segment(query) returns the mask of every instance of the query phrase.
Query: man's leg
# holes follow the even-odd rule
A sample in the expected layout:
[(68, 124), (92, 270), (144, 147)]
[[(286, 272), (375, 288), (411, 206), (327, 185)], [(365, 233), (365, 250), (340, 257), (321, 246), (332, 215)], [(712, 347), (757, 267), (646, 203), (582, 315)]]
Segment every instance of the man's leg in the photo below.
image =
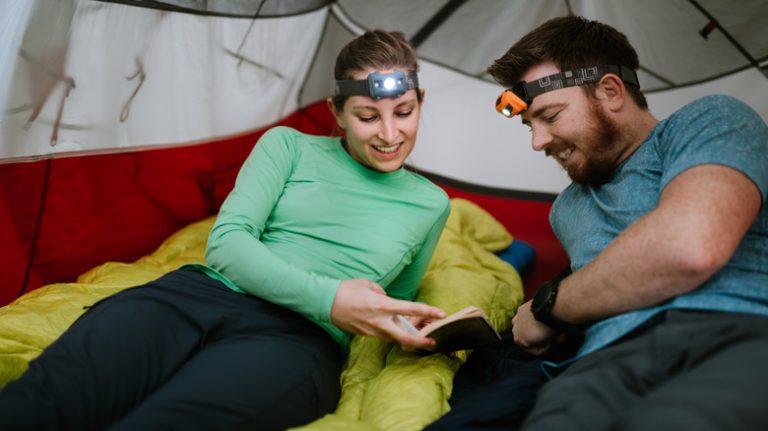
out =
[[(766, 402), (762, 396), (768, 375), (759, 371), (768, 354), (768, 321), (765, 317), (699, 312), (672, 311), (667, 313), (664, 321), (626, 340), (583, 358), (543, 387), (533, 411), (524, 424), (524, 428), (539, 431), (565, 429), (598, 431), (603, 430), (665, 429), (669, 428), (699, 430), (763, 429), (758, 425), (766, 418), (757, 418)], [(720, 402), (729, 397), (730, 403)]]
[(634, 401), (647, 387), (643, 376), (650, 373), (651, 355), (647, 346), (632, 340), (594, 353), (576, 362), (542, 387), (532, 410), (524, 422), (522, 429), (542, 431), (550, 430), (597, 431), (610, 429), (623, 412), (626, 406)]
[(503, 346), (477, 349), (473, 351), (466, 363), (460, 368), (455, 377), (453, 391), (450, 401), (451, 409), (447, 414), (425, 428), (425, 431), (458, 430), (464, 431), (477, 430), (516, 430), (533, 404), (538, 389), (547, 381), (541, 367), (541, 359), (526, 353), (514, 343), (510, 331), (503, 335)]
[[(768, 318), (742, 315), (713, 314), (707, 321), (693, 321), (689, 331), (695, 334), (668, 334), (667, 344), (691, 344), (684, 355), (680, 355), (666, 365), (673, 374), (646, 395), (635, 402), (629, 412), (619, 423), (617, 429), (630, 431), (671, 429), (704, 431), (753, 430), (768, 430), (768, 373), (765, 368), (768, 363)], [(682, 315), (677, 319), (685, 319), (689, 316)], [(681, 340), (680, 335), (691, 341)]]

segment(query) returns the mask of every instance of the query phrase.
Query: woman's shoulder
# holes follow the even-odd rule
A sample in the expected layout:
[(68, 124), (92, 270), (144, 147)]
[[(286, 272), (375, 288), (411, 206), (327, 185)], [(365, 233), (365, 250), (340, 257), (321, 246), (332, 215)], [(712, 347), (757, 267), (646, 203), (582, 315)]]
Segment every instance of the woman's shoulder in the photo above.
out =
[(263, 133), (258, 142), (257, 146), (265, 144), (266, 147), (280, 147), (287, 151), (296, 154), (302, 153), (307, 150), (313, 150), (326, 151), (330, 148), (335, 147), (331, 144), (339, 139), (338, 138), (329, 136), (313, 135), (305, 133), (288, 126), (274, 126)]
[(424, 176), (411, 170), (406, 170), (408, 176), (413, 190), (417, 190), (427, 198), (442, 206), (449, 206), (449, 198), (445, 190)]
[(266, 138), (277, 139), (295, 143), (304, 141), (313, 142), (326, 142), (330, 140), (336, 139), (330, 136), (314, 135), (302, 132), (294, 128), (288, 126), (284, 126), (275, 126), (270, 128), (262, 134), (262, 139)]

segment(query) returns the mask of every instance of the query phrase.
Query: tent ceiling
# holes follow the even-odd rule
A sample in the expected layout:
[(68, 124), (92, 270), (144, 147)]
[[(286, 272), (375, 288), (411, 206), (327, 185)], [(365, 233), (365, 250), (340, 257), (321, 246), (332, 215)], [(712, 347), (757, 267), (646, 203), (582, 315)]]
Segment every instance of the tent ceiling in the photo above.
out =
[[(599, 0), (541, 0), (537, 1), (481, 0), (466, 0), (439, 25), (419, 47), (420, 57), (482, 79), (491, 80), (484, 70), (492, 61), (502, 55), (511, 44), (533, 28), (550, 18), (572, 14), (585, 16), (614, 26), (626, 34), (638, 51), (641, 64), (640, 81), (644, 91), (651, 92), (689, 85), (715, 79), (754, 65), (718, 28), (704, 37), (699, 33), (711, 20), (704, 14), (708, 12), (757, 63), (768, 60), (768, 3), (764, 0), (743, 0), (738, 2), (723, 0), (648, 0), (640, 2)], [(367, 0), (339, 0), (338, 5), (351, 21), (366, 29), (376, 28), (399, 29), (412, 38), (443, 6), (457, 2), (449, 0)]]
[(330, 4), (331, 0), (99, 0), (101, 1), (161, 9), (170, 11), (203, 14), (208, 15), (249, 18), (260, 17), (265, 18), (295, 15), (313, 11)]
[[(607, 23), (623, 31), (638, 50), (641, 64), (640, 81), (645, 92), (659, 91), (696, 84), (719, 78), (763, 63), (763, 72), (768, 76), (765, 64), (768, 58), (768, 4), (766, 0), (650, 0), (641, 1), (581, 0), (539, 0), (535, 2), (519, 0), (296, 0), (101, 0), (140, 6), (203, 14), (252, 18), (266, 18), (307, 13), (335, 2), (348, 19), (364, 29), (382, 28), (400, 30), (411, 38), (427, 35), (418, 48), (423, 58), (472, 76), (491, 81), (485, 71), (494, 59), (502, 55), (511, 44), (533, 28), (550, 18), (572, 14), (581, 15)], [(720, 27), (709, 31), (705, 37), (700, 33), (710, 24), (716, 22)], [(442, 10), (446, 16), (433, 20)]]

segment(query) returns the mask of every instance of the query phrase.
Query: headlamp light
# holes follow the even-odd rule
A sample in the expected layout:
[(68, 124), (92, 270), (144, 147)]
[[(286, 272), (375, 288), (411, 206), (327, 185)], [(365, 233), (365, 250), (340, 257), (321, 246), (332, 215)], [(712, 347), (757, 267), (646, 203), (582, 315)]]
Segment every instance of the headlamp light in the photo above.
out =
[(522, 81), (511, 88), (510, 88), (503, 91), (498, 97), (496, 101), (496, 110), (503, 115), (510, 118), (518, 114), (527, 109), (533, 98), (528, 97), (525, 86), (525, 82)]
[(401, 70), (384, 70), (370, 73), (366, 79), (362, 80), (340, 80), (336, 81), (335, 90), (335, 96), (350, 96), (359, 95), (368, 96), (377, 100), (387, 97), (398, 97), (409, 90), (418, 88), (418, 78), (416, 73), (407, 74)]
[(503, 91), (496, 99), (496, 111), (503, 115), (510, 118), (528, 109), (534, 98), (540, 94), (568, 87), (588, 84), (598, 82), (605, 74), (610, 73), (616, 74), (627, 84), (640, 88), (639, 81), (634, 70), (624, 66), (607, 65), (582, 68), (566, 71), (543, 77), (533, 82), (522, 81)]

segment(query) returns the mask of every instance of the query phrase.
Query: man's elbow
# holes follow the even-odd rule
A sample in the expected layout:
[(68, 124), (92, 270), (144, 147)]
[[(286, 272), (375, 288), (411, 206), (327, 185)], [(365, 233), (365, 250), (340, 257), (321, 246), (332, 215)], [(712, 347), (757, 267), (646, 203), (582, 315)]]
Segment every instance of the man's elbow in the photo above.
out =
[(734, 251), (704, 243), (698, 243), (689, 247), (679, 254), (679, 261), (682, 271), (689, 274), (693, 277), (701, 279), (703, 281), (709, 278), (720, 270), (730, 259)]

